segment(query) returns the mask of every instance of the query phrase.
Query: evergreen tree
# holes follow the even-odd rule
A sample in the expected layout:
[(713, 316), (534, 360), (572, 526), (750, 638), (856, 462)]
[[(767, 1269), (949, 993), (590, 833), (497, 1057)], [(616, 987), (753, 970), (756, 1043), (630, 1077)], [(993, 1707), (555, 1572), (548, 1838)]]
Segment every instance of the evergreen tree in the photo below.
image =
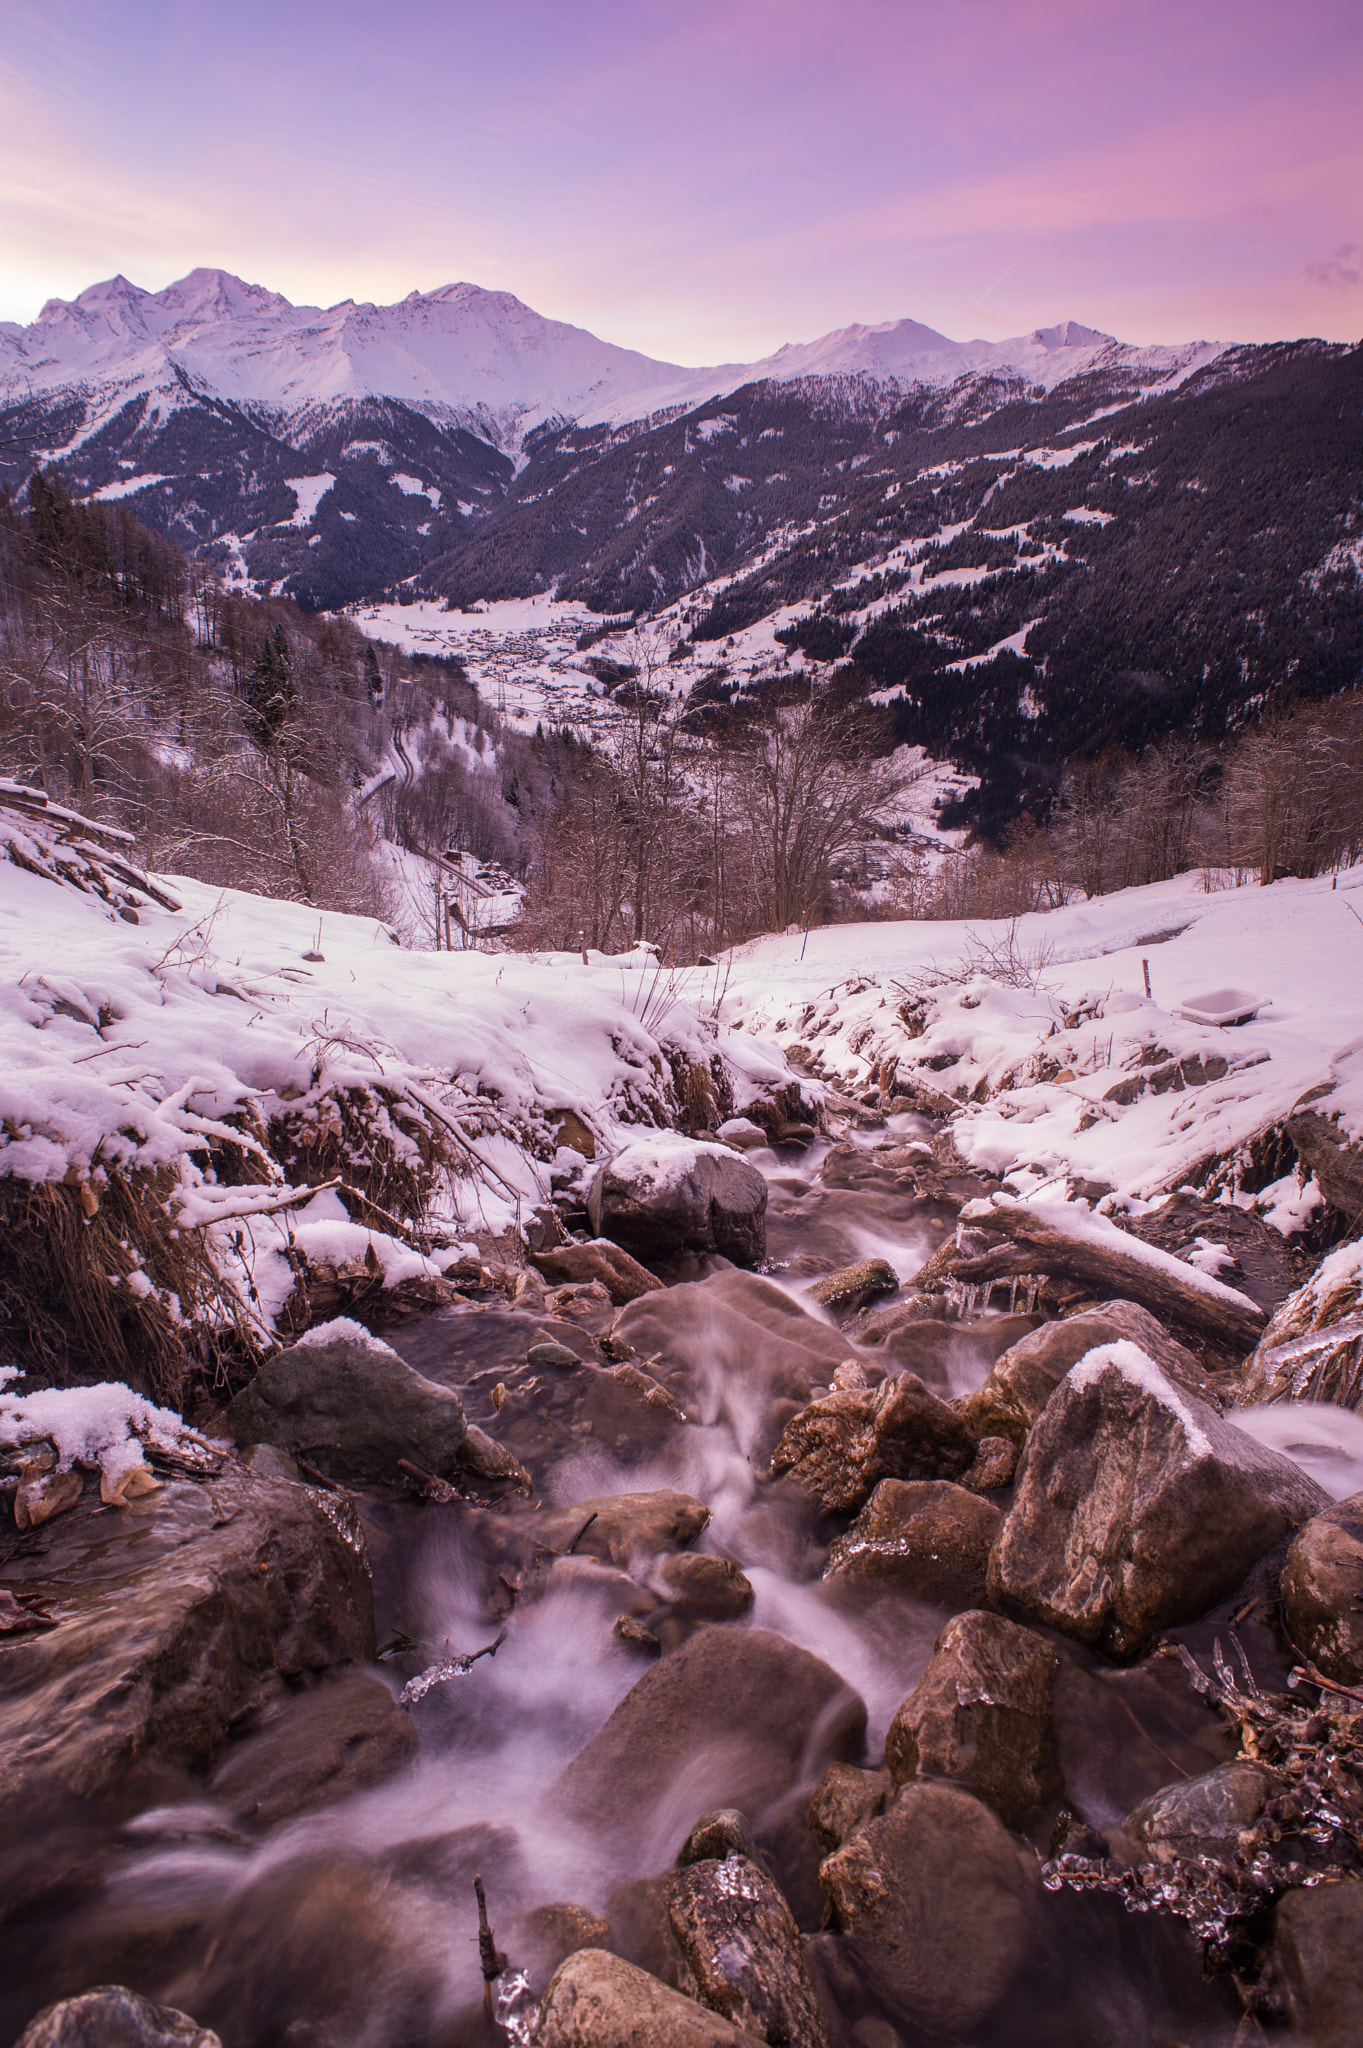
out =
[(284, 628), (276, 625), (259, 652), (242, 686), (244, 702), (242, 717), (247, 734), (262, 748), (269, 748), (275, 741), (298, 702), (298, 693), (294, 679), (292, 658)]

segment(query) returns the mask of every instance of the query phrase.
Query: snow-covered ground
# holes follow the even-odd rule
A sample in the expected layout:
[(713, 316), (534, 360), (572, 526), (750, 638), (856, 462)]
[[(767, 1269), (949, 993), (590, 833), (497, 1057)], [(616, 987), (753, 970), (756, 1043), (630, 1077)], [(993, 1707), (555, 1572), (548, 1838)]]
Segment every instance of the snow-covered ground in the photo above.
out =
[[(136, 887), (108, 900), (73, 883), (99, 856), (62, 812), (50, 824), (4, 810), (0, 870), (0, 1177), (80, 1186), (95, 1210), (109, 1172), (167, 1169), (175, 1219), (237, 1264), (263, 1336), (294, 1284), (289, 1243), (313, 1260), (376, 1256), (390, 1282), (446, 1264), (352, 1220), (334, 1191), (299, 1200), (321, 1177), (293, 1167), (293, 1185), (257, 1144), (259, 1183), (219, 1185), (206, 1150), (293, 1119), (324, 1129), (344, 1091), (369, 1090), (401, 1155), (403, 1102), (451, 1131), (466, 1170), (444, 1185), (436, 1206), (452, 1245), (467, 1228), (507, 1229), (583, 1159), (556, 1147), (559, 1120), (571, 1110), (593, 1130), (599, 1157), (675, 1113), (675, 1063), (722, 1064), (737, 1113), (805, 1069), (854, 1094), (876, 1083), (927, 1087), (951, 1116), (957, 1150), (1022, 1194), (1055, 1200), (1069, 1177), (1111, 1186), (1107, 1207), (1151, 1199), (1286, 1115), (1305, 1091), (1326, 1082), (1350, 1136), (1363, 1136), (1363, 868), (1315, 881), (1207, 891), (1199, 874), (1006, 923), (875, 923), (756, 940), (716, 968), (666, 972), (644, 948), (620, 958), (407, 950), (381, 924), (171, 878), (171, 909)], [(1222, 1029), (1179, 1015), (1196, 997), (1238, 988), (1261, 1006), (1253, 1022)], [(1273, 1220), (1289, 1229), (1310, 1209), (1294, 1183), (1260, 1198)]]
[[(1287, 1112), (1308, 1088), (1331, 1082), (1349, 1134), (1363, 1137), (1363, 869), (1332, 877), (1206, 892), (1199, 873), (1010, 922), (855, 924), (753, 942), (734, 954), (722, 1020), (817, 1062), (816, 1070), (854, 1094), (873, 1084), (885, 1061), (956, 1102), (956, 1147), (972, 1163), (1008, 1178), (1020, 1192), (1062, 1188), (1066, 1176), (1110, 1183), (1119, 1198), (1146, 1199), (1180, 1183), (1202, 1160), (1228, 1154)], [(1186, 1021), (1178, 1010), (1200, 994), (1229, 987), (1246, 990), (1266, 1005), (1251, 1023), (1220, 1029)], [(1212, 1078), (1166, 1081), (1170, 1064), (1198, 1059)], [(1293, 1193), (1281, 1191), (1279, 1220), (1288, 1223)], [(927, 1027), (912, 1038), (900, 1011)], [(1142, 959), (1148, 961), (1153, 996), (1145, 997)], [(1136, 1100), (1106, 1100), (1114, 1087)]]
[[(452, 1125), (467, 1170), (440, 1197), (452, 1240), (465, 1228), (505, 1229), (550, 1192), (550, 1174), (582, 1168), (581, 1155), (554, 1151), (556, 1118), (573, 1110), (609, 1154), (637, 1124), (666, 1121), (672, 1061), (724, 1062), (737, 1110), (790, 1078), (777, 1050), (714, 1024), (717, 975), (691, 977), (684, 995), (646, 950), (619, 958), (418, 951), (399, 947), (383, 924), (172, 878), (173, 911), (132, 890), (136, 923), (99, 896), (0, 859), (0, 1178), (81, 1185), (96, 1209), (108, 1172), (163, 1168), (179, 1179), (171, 1200), (179, 1228), (207, 1231), (223, 1272), (240, 1277), (244, 1313), (267, 1328), (295, 1283), (285, 1252), (290, 1240), (312, 1258), (363, 1257), (370, 1242), (390, 1282), (437, 1268), (405, 1244), (351, 1222), (334, 1192), (298, 1208), (293, 1194), (318, 1178), (296, 1173), (293, 1188), (255, 1146), (269, 1179), (259, 1185), (222, 1185), (201, 1164), (207, 1144), (244, 1139), (223, 1120), (247, 1111), (246, 1138), (281, 1116), (326, 1131), (338, 1093), (362, 1088)], [(0, 840), (39, 866), (52, 858), (43, 826), (3, 813)], [(376, 1115), (399, 1153), (412, 1142), (380, 1105)]]

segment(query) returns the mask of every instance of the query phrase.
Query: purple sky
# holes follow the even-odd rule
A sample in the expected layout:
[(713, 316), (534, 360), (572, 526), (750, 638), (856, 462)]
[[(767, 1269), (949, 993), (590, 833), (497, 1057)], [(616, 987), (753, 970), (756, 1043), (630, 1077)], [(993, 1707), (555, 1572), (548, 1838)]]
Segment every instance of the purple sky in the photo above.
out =
[(1134, 341), (1363, 335), (1363, 9), (1358, 0), (1143, 0), (937, 0), (578, 0), (268, 0), (9, 0), (0, 66), (0, 318), (31, 320), (49, 295), (67, 296), (118, 271), (154, 289), (198, 264), (222, 266), (303, 302), (386, 301), (461, 278), (514, 292), (540, 311), (673, 361), (747, 360), (845, 324), (911, 315), (955, 337), (1001, 337), (1071, 316)]

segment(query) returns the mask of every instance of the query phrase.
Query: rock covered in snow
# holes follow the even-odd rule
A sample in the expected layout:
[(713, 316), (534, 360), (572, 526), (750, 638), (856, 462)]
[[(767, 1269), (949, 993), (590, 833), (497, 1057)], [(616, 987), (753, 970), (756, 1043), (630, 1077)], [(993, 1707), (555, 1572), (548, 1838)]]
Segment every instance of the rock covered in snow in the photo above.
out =
[(1121, 1657), (1134, 1656), (1157, 1631), (1193, 1619), (1228, 1596), (1263, 1554), (1329, 1502), (1321, 1489), (1288, 1459), (1264, 1447), (1177, 1385), (1136, 1345), (1124, 1340), (1089, 1352), (1062, 1380), (1033, 1429), (1019, 1469), (1016, 1496), (990, 1560), (990, 1599)]
[(725, 1145), (691, 1140), (673, 1132), (657, 1132), (624, 1146), (594, 1177), (587, 1191), (587, 1209), (596, 1235), (607, 1236), (641, 1258), (668, 1257), (684, 1249), (718, 1252), (744, 1265), (758, 1265), (765, 1256), (766, 1182), (762, 1175)]
[(955, 1616), (942, 1633), (916, 1690), (899, 1706), (886, 1739), (887, 1762), (896, 1785), (920, 1776), (959, 1783), (987, 1802), (1009, 1828), (1022, 1829), (1036, 1820), (1060, 1795), (1061, 1787), (1052, 1721), (1052, 1693), (1059, 1660), (1041, 1636), (998, 1615), (975, 1610)]
[(1280, 1582), (1283, 1616), (1294, 1645), (1329, 1678), (1352, 1687), (1363, 1683), (1363, 1494), (1356, 1494), (1330, 1506), (1300, 1527), (1289, 1549)]
[(963, 1419), (981, 1436), (1005, 1436), (1020, 1446), (1064, 1375), (1093, 1348), (1125, 1339), (1136, 1343), (1179, 1387), (1218, 1408), (1222, 1405), (1213, 1384), (1192, 1353), (1168, 1335), (1153, 1314), (1132, 1301), (1114, 1300), (1089, 1308), (1069, 1318), (1045, 1324), (1021, 1338), (995, 1362), (983, 1384), (960, 1404)]
[(331, 1477), (356, 1484), (396, 1479), (399, 1460), (406, 1459), (443, 1479), (454, 1474), (466, 1439), (466, 1422), (458, 1397), (410, 1368), (391, 1348), (349, 1319), (338, 1319), (311, 1330), (295, 1344), (271, 1358), (229, 1406), (226, 1421), (238, 1446), (267, 1443), (288, 1451), (302, 1451)]

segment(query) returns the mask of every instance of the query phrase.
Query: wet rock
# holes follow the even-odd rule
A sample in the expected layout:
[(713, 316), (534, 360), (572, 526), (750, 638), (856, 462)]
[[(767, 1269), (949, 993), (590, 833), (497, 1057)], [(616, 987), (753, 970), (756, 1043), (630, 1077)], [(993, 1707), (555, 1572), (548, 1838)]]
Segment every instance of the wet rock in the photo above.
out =
[(750, 1405), (754, 1384), (770, 1395), (806, 1403), (815, 1389), (827, 1386), (835, 1368), (848, 1354), (847, 1341), (825, 1322), (810, 1315), (786, 1290), (755, 1274), (730, 1269), (701, 1281), (669, 1287), (664, 1294), (635, 1302), (620, 1313), (613, 1326), (612, 1339), (628, 1344), (643, 1358), (662, 1361), (649, 1369), (665, 1374), (674, 1393), (683, 1393), (702, 1407), (707, 1420), (723, 1410), (731, 1396)]
[(669, 1488), (648, 1492), (596, 1497), (539, 1516), (536, 1531), (540, 1542), (552, 1549), (595, 1558), (627, 1571), (634, 1563), (683, 1548), (702, 1532), (710, 1520), (710, 1510), (699, 1500)]
[(1167, 1785), (1140, 1803), (1127, 1818), (1124, 1830), (1153, 1861), (1163, 1863), (1179, 1858), (1195, 1859), (1204, 1856), (1226, 1862), (1235, 1854), (1240, 1833), (1254, 1824), (1263, 1808), (1270, 1785), (1268, 1773), (1250, 1761), (1231, 1762), (1201, 1776)]
[(1019, 1470), (1015, 1500), (990, 1558), (989, 1598), (1121, 1657), (1134, 1657), (1157, 1631), (1193, 1619), (1227, 1597), (1268, 1549), (1329, 1502), (1319, 1487), (1289, 1460), (1265, 1448), (1168, 1380), (1134, 1345), (1120, 1344), (1094, 1352), (1062, 1381), (1033, 1430)]
[(618, 1307), (662, 1289), (662, 1283), (626, 1251), (608, 1238), (598, 1238), (585, 1244), (571, 1243), (539, 1252), (531, 1251), (527, 1255), (540, 1273), (552, 1282), (598, 1282), (605, 1287), (612, 1303)]
[(751, 1583), (734, 1561), (705, 1553), (683, 1552), (665, 1558), (652, 1575), (652, 1582), (661, 1597), (687, 1618), (703, 1621), (735, 1621), (750, 1610), (756, 1597)]
[(257, 1715), (255, 1728), (230, 1746), (210, 1780), (210, 1795), (229, 1809), (240, 1825), (265, 1830), (298, 1813), (340, 1800), (398, 1769), (415, 1755), (419, 1742), (409, 1714), (398, 1706), (382, 1681), (366, 1672), (347, 1670), (330, 1677), (314, 1689), (269, 1704)]
[(527, 1351), (527, 1363), (533, 1367), (575, 1371), (582, 1363), (577, 1354), (564, 1344), (554, 1339), (542, 1339), (530, 1345)]
[(955, 1607), (977, 1607), (983, 1603), (989, 1553), (1004, 1521), (998, 1508), (950, 1481), (907, 1481), (882, 1479), (848, 1532), (831, 1546), (824, 1577), (870, 1580), (922, 1600)]
[(1053, 1688), (1053, 1718), (1067, 1803), (1092, 1826), (1106, 1828), (1120, 1823), (1132, 1808), (1167, 1785), (1174, 1774), (1197, 1777), (1231, 1759), (1235, 1747), (1224, 1716), (1193, 1690), (1177, 1654), (1159, 1650), (1145, 1661), (1124, 1669), (1087, 1670), (1063, 1661)]
[(980, 1439), (974, 1462), (962, 1476), (960, 1484), (967, 1491), (982, 1494), (1003, 1488), (1011, 1484), (1015, 1476), (1019, 1454), (1018, 1446), (1005, 1438), (989, 1436)]
[(719, 2014), (701, 2006), (630, 1963), (601, 1949), (585, 1949), (570, 1957), (556, 1970), (541, 2007), (537, 2048), (743, 2048), (755, 2048), (761, 2037), (739, 2030)]
[(706, 1860), (686, 1866), (673, 1889), (669, 1910), (673, 1930), (695, 1978), (702, 2002), (738, 2026), (777, 2048), (825, 2048), (826, 2038), (795, 1921), (782, 1894), (760, 1867), (747, 1856), (731, 1853), (722, 1860)]
[(1035, 1855), (1020, 1846), (985, 1804), (953, 1786), (910, 1782), (886, 1815), (870, 1820), (822, 1865), (821, 1879), (862, 1981), (892, 2016), (926, 2032), (953, 2040), (979, 2027), (1004, 2005), (1037, 1940), (1041, 1887)]
[(557, 1801), (568, 1815), (603, 1832), (629, 1834), (636, 1856), (650, 1845), (655, 1866), (672, 1859), (698, 1808), (727, 1805), (759, 1813), (834, 1758), (857, 1759), (865, 1740), (865, 1705), (823, 1661), (772, 1632), (720, 1624), (703, 1629), (643, 1674), (603, 1727), (560, 1777)]
[(481, 1822), (437, 1833), (412, 1837), (389, 1846), (375, 1857), (376, 1867), (386, 1876), (467, 1909), (475, 1874), (483, 1875), (493, 1895), (502, 1900), (523, 1888), (526, 1878), (525, 1858), (519, 1835), (513, 1827), (497, 1823)]
[(731, 1853), (755, 1859), (757, 1851), (751, 1826), (746, 1816), (735, 1807), (716, 1809), (702, 1816), (692, 1828), (676, 1859), (679, 1869), (695, 1862), (722, 1859)]
[(867, 1259), (817, 1280), (808, 1290), (810, 1297), (825, 1306), (840, 1313), (854, 1314), (873, 1300), (899, 1292), (899, 1278), (893, 1267), (884, 1259)]
[(1290, 1545), (1280, 1582), (1284, 1621), (1294, 1645), (1326, 1675), (1339, 1683), (1356, 1686), (1363, 1682), (1363, 1494), (1356, 1494), (1335, 1503), (1303, 1525)]
[(153, 2003), (123, 1986), (103, 1986), (48, 2006), (33, 2019), (20, 2038), (16, 2048), (223, 2048), (218, 2035), (205, 2029), (185, 2013)]
[(1359, 2016), (1363, 2009), (1363, 1884), (1340, 1882), (1289, 1891), (1278, 1904), (1272, 1953), (1275, 1978), (1291, 2021), (1312, 2048), (1355, 2048), (1359, 2037)]
[(38, 1596), (58, 1626), (7, 1640), (0, 1666), (0, 1804), (43, 1783), (88, 1798), (123, 1786), (135, 1761), (153, 1753), (160, 1763), (202, 1769), (212, 1764), (237, 1713), (332, 1665), (370, 1660), (375, 1650), (372, 1592), (362, 1536), (349, 1502), (230, 1468), (209, 1482), (174, 1481), (114, 1516), (90, 1496), (10, 1555), (2, 1571), (7, 1589)]
[(619, 1616), (614, 1624), (613, 1633), (619, 1641), (630, 1648), (650, 1656), (660, 1654), (662, 1647), (660, 1638), (647, 1628), (637, 1616), (626, 1613)]
[(611, 1946), (611, 1930), (607, 1920), (574, 1902), (549, 1902), (527, 1912), (508, 1932), (507, 1949), (519, 1966), (524, 1967), (532, 1985), (544, 1987), (563, 1961), (583, 1949), (605, 1949)]
[(771, 1466), (774, 1474), (789, 1472), (828, 1513), (852, 1513), (862, 1506), (881, 1479), (956, 1479), (974, 1462), (976, 1440), (953, 1410), (931, 1393), (915, 1375), (906, 1373), (875, 1388), (839, 1390), (809, 1406), (785, 1425)]
[(640, 1258), (666, 1257), (683, 1250), (716, 1251), (744, 1265), (758, 1265), (766, 1255), (765, 1214), (768, 1190), (763, 1175), (722, 1144), (703, 1144), (670, 1132), (660, 1132), (626, 1146), (595, 1175), (586, 1195), (588, 1211), (595, 1235), (608, 1237)]
[(826, 1854), (838, 1849), (863, 1825), (882, 1811), (893, 1790), (893, 1782), (889, 1770), (865, 1770), (846, 1763), (834, 1762), (828, 1766), (809, 1804), (809, 1821), (815, 1835)]
[(1024, 1830), (1058, 1799), (1061, 1789), (1052, 1723), (1052, 1691), (1059, 1660), (1042, 1638), (996, 1614), (972, 1612), (956, 1616), (942, 1633), (917, 1689), (898, 1709), (887, 1736), (886, 1760), (897, 1786), (917, 1774), (959, 1782), (988, 1803), (1009, 1828)]
[(983, 1385), (959, 1404), (963, 1418), (978, 1437), (1005, 1437), (1020, 1446), (1066, 1372), (1092, 1349), (1126, 1338), (1136, 1343), (1176, 1384), (1218, 1408), (1222, 1405), (1213, 1383), (1190, 1351), (1170, 1337), (1152, 1314), (1130, 1301), (1111, 1301), (1060, 1321), (1049, 1323), (1023, 1337), (996, 1361)]
[(629, 1880), (613, 1888), (604, 1908), (612, 1930), (611, 1941), (602, 1945), (674, 1990), (694, 1999), (697, 1994), (695, 1979), (677, 1941), (669, 1912), (676, 1874), (672, 1869), (657, 1875)]
[(271, 1444), (258, 1444), (250, 1447), (241, 1454), (241, 1464), (247, 1470), (263, 1478), (281, 1480), (297, 1483), (302, 1482), (302, 1474), (295, 1460)]
[(174, 1980), (170, 1994), (203, 2018), (230, 2048), (255, 2042), (428, 2041), (440, 2038), (448, 2009), (451, 1955), (475, 1957), (476, 1914), (470, 1885), (461, 1895), (397, 1881), (377, 1863), (330, 1842), (325, 1850), (257, 1866), (244, 1875), (199, 1931), (198, 1953)]
[(267, 1443), (290, 1452), (302, 1452), (329, 1476), (353, 1485), (395, 1479), (399, 1460), (407, 1459), (446, 1480), (456, 1472), (467, 1429), (461, 1403), (452, 1392), (417, 1373), (388, 1346), (352, 1323), (324, 1325), (266, 1362), (257, 1376), (229, 1405), (225, 1422), (238, 1446)]

